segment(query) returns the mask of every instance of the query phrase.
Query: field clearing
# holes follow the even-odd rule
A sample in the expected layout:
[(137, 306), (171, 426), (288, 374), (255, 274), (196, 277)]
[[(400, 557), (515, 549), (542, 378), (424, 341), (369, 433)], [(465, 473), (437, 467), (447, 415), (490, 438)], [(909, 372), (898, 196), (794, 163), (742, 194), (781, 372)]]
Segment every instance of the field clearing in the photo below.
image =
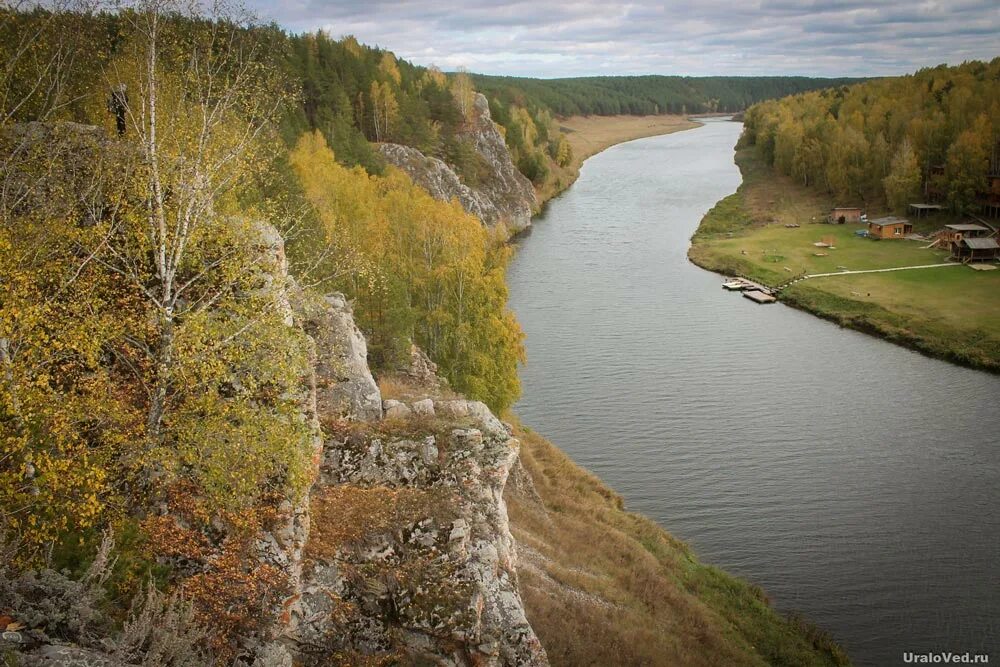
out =
[[(866, 227), (860, 224), (829, 225), (818, 222), (834, 204), (849, 205), (805, 188), (786, 177), (771, 174), (750, 151), (741, 150), (736, 157), (745, 179), (736, 193), (722, 200), (706, 215), (693, 238), (688, 257), (702, 267), (725, 274), (743, 274), (767, 284), (778, 285), (805, 274), (834, 273), (842, 268), (856, 271), (944, 263), (950, 253), (925, 247), (929, 242), (898, 239), (877, 241), (855, 236), (855, 231)], [(942, 267), (882, 273), (821, 277), (799, 282), (782, 291), (781, 300), (849, 327), (877, 335), (935, 356), (975, 367), (1000, 371), (1000, 271), (977, 272), (967, 267)], [(957, 219), (950, 215), (938, 215), (923, 219), (916, 228), (927, 233)], [(814, 246), (819, 241), (832, 242), (833, 249)], [(783, 225), (795, 223), (802, 226), (790, 229)]]
[(1000, 336), (1000, 271), (979, 272), (966, 267), (943, 267), (878, 274), (865, 274), (818, 278), (809, 280), (808, 285), (840, 296), (877, 304), (888, 309), (928, 322), (939, 322), (958, 329), (978, 328)]
[[(818, 224), (806, 224), (799, 228), (786, 228), (781, 225), (772, 224), (759, 228), (747, 235), (713, 241), (712, 244), (717, 251), (729, 254), (739, 254), (753, 264), (772, 271), (784, 272), (789, 277), (805, 274), (836, 272), (843, 266), (850, 270), (865, 270), (940, 263), (945, 261), (950, 253), (936, 249), (925, 249), (927, 241), (893, 240), (878, 241), (855, 236), (854, 232), (865, 227), (855, 224), (836, 225)], [(824, 240), (833, 244), (833, 248), (817, 247), (813, 244)]]
[(619, 115), (615, 116), (573, 116), (558, 121), (572, 149), (572, 160), (564, 168), (552, 164), (550, 177), (543, 183), (535, 185), (536, 201), (542, 205), (572, 185), (578, 177), (581, 166), (586, 159), (614, 145), (639, 138), (662, 135), (697, 127), (700, 123), (689, 120), (686, 116), (668, 115), (638, 116)]

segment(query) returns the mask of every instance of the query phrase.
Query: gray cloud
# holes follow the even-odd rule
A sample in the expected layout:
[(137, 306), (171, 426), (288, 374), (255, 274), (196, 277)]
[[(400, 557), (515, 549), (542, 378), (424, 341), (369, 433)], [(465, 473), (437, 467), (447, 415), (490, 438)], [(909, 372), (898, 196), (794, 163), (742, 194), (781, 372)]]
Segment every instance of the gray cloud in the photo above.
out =
[(465, 0), (460, 4), (450, 0), (292, 0), (279, 3), (251, 0), (260, 16), (296, 31), (323, 29), (335, 36), (353, 34), (364, 43), (380, 45), (415, 63), (453, 69), (461, 66), (482, 73), (548, 77), (606, 74), (764, 75), (870, 76), (900, 74), (923, 67), (972, 59), (991, 59), (1000, 55), (1000, 1), (980, 0), (704, 0), (694, 3), (671, 0)]

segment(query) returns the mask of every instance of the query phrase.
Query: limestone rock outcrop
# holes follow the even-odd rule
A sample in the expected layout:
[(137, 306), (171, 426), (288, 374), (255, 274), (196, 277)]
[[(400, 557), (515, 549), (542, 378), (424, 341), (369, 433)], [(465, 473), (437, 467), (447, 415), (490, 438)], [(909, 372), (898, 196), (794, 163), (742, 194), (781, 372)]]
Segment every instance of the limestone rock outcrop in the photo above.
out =
[(486, 226), (506, 225), (509, 231), (516, 233), (530, 226), (531, 217), (536, 205), (534, 191), (530, 181), (521, 174), (513, 163), (502, 134), (491, 118), (487, 98), (477, 93), (471, 120), (459, 134), (459, 139), (468, 142), (489, 167), (490, 176), (474, 187), (463, 183), (451, 167), (439, 159), (425, 155), (415, 148), (391, 143), (380, 144), (376, 147), (389, 163), (405, 171), (413, 180), (437, 199), (444, 201), (458, 200), (465, 210), (479, 218)]
[(291, 592), (275, 615), (278, 619), (271, 641), (256, 649), (257, 663), (317, 665), (362, 657), (398, 659), (406, 663), (469, 666), (547, 665), (546, 655), (525, 614), (518, 587), (516, 546), (509, 529), (503, 491), (518, 456), (519, 443), (483, 402), (437, 397), (441, 384), (434, 364), (416, 347), (402, 376), (428, 394), (411, 400), (383, 400), (367, 363), (365, 340), (343, 295), (334, 293), (321, 299), (304, 294), (290, 282), (293, 319), (314, 341), (313, 369), (302, 400), (304, 417), (324, 425), (323, 440), (315, 449), (315, 481), (309, 494), (301, 503), (280, 508), (286, 519), (257, 541), (263, 560), (281, 568), (288, 576)]
[[(394, 431), (387, 426), (374, 431), (342, 433), (326, 440), (313, 502), (314, 530), (307, 553), (311, 561), (303, 579), (302, 616), (295, 635), (299, 646), (322, 647), (335, 654), (399, 655), (409, 664), (470, 665), (547, 665), (546, 656), (525, 615), (518, 588), (516, 547), (510, 532), (502, 490), (517, 459), (519, 444), (509, 429), (480, 401), (422, 399), (409, 404), (386, 400), (386, 416), (440, 420), (431, 427), (418, 428), (421, 420)], [(341, 518), (347, 513), (378, 528), (345, 538), (344, 530), (326, 526), (326, 517)], [(308, 665), (308, 650), (297, 657)]]
[(343, 294), (333, 293), (319, 300), (302, 297), (297, 304), (304, 330), (314, 339), (316, 346), (316, 392), (317, 410), (323, 416), (333, 418), (343, 417), (365, 421), (379, 420), (382, 416), (382, 404), (381, 395), (367, 363), (367, 346), (364, 336), (355, 323), (350, 305)]

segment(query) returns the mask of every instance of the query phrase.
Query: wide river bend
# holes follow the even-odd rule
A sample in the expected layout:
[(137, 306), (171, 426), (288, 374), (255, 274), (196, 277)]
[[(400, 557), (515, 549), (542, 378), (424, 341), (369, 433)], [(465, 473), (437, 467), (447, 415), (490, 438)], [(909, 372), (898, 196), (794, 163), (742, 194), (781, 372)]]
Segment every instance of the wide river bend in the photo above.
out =
[(780, 305), (759, 306), (721, 288), (721, 278), (686, 261), (689, 239), (706, 211), (741, 183), (732, 152), (741, 124), (717, 120), (693, 130), (620, 144), (586, 161), (577, 183), (551, 203), (521, 242), (509, 274), (511, 304), (527, 334), (528, 363), (521, 372), (525, 395), (515, 408), (524, 423), (545, 435), (624, 496), (629, 508), (645, 514), (694, 547), (700, 557), (761, 585), (780, 609), (799, 612), (831, 633), (859, 665), (903, 665), (903, 651), (983, 651), (1000, 660), (1000, 377), (952, 366)]

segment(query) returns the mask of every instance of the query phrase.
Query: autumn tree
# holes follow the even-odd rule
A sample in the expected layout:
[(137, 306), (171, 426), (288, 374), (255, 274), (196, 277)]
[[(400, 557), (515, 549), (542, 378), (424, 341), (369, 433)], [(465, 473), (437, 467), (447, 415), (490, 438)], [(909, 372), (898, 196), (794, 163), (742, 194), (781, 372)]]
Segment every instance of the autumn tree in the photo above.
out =
[(962, 132), (948, 150), (945, 174), (948, 182), (948, 201), (953, 210), (964, 213), (973, 207), (979, 194), (985, 191), (987, 186), (986, 174), (989, 164), (989, 152), (993, 142), (988, 119), (981, 115), (970, 128)]
[(523, 358), (522, 332), (506, 305), (505, 270), (510, 250), (496, 233), (487, 231), (476, 218), (465, 212), (457, 203), (438, 202), (401, 171), (390, 167), (384, 176), (372, 176), (357, 168), (349, 169), (338, 164), (322, 136), (313, 132), (300, 138), (290, 159), (306, 194), (321, 217), (330, 236), (342, 235), (366, 260), (341, 282), (341, 287), (355, 299), (357, 319), (369, 337), (369, 352), (376, 366), (391, 367), (402, 360), (412, 340), (425, 349), (454, 387), (499, 409), (509, 406), (519, 394), (517, 365)]
[(451, 91), (460, 112), (462, 116), (467, 122), (472, 120), (473, 116), (475, 96), (475, 91), (472, 80), (467, 71), (461, 68), (452, 78), (451, 83)]
[(909, 140), (905, 138), (892, 160), (888, 176), (883, 180), (887, 201), (892, 209), (898, 211), (904, 211), (910, 202), (914, 201), (920, 195), (921, 178), (920, 169), (916, 154)]
[[(4, 370), (0, 378), (0, 501), (5, 525), (36, 548), (110, 521), (109, 508), (142, 507), (164, 486), (185, 479), (215, 507), (245, 508), (269, 490), (282, 493), (303, 489), (309, 451), (297, 397), (306, 362), (306, 343), (291, 325), (282, 291), (283, 261), (279, 237), (241, 203), (240, 192), (277, 144), (270, 132), (283, 92), (251, 32), (234, 14), (208, 20), (179, 13), (163, 3), (148, 3), (124, 13), (120, 49), (104, 71), (105, 90), (123, 83), (128, 92), (128, 130), (121, 139), (94, 127), (60, 123), (10, 124), (0, 129), (3, 147), (22, 146), (15, 168), (3, 174), (19, 199), (0, 209), (0, 337)], [(106, 122), (104, 109), (94, 120)]]
[(372, 83), (369, 95), (375, 141), (380, 142), (389, 140), (394, 125), (398, 117), (399, 107), (392, 89), (388, 82), (380, 82), (376, 81)]

